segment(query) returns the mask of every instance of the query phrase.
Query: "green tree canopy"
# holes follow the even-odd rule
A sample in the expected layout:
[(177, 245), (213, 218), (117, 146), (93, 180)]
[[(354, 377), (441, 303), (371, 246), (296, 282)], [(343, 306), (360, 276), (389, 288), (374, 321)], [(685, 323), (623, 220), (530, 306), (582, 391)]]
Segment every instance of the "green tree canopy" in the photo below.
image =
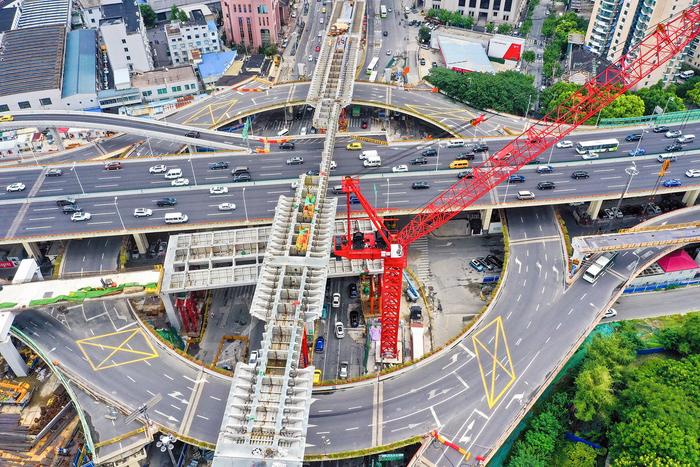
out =
[(511, 24), (507, 23), (500, 23), (497, 28), (497, 32), (500, 34), (510, 34), (513, 30), (513, 28)]
[[(700, 315), (694, 314), (688, 316), (685, 321), (683, 326), (675, 328), (666, 328), (660, 331), (659, 338), (663, 346), (668, 349), (672, 350), (682, 355), (700, 354)], [(700, 93), (700, 88), (697, 92)]]
[(534, 61), (536, 57), (535, 52), (531, 50), (527, 50), (523, 52), (522, 56), (522, 60), (529, 63), (534, 62)]
[(540, 106), (547, 114), (552, 110), (567, 97), (571, 95), (576, 90), (580, 87), (576, 84), (563, 81), (559, 81), (553, 85), (544, 89), (540, 95)]
[(690, 102), (697, 106), (700, 106), (700, 82), (696, 82), (695, 86), (689, 90), (687, 92), (687, 97)]
[(464, 16), (456, 12), (452, 12), (445, 9), (430, 9), (426, 14), (426, 18), (434, 18), (440, 21), (441, 23), (456, 27), (467, 28), (471, 28), (474, 23), (474, 18), (468, 15)]
[(595, 467), (597, 455), (596, 450), (584, 443), (576, 442), (566, 444), (563, 450), (564, 461), (566, 466), (585, 467)]
[(430, 42), (431, 38), (431, 33), (430, 29), (424, 26), (420, 26), (418, 33), (419, 42), (422, 43), (427, 44)]
[(616, 99), (602, 110), (601, 114), (601, 118), (619, 118), (638, 117), (644, 115), (644, 103), (642, 99), (635, 95), (629, 94), (623, 94)]
[(577, 376), (575, 381), (576, 391), (574, 399), (574, 404), (577, 418), (582, 421), (589, 422), (595, 419), (599, 419), (604, 421), (609, 419), (610, 415), (616, 401), (612, 388), (612, 379), (607, 368), (601, 365), (592, 365), (582, 370)]
[(662, 81), (650, 87), (641, 89), (636, 93), (644, 102), (644, 114), (649, 115), (653, 114), (654, 110), (657, 106), (662, 109), (666, 109), (667, 112), (674, 112), (686, 109), (682, 99), (677, 96), (673, 84), (665, 89)]
[(156, 21), (156, 14), (150, 5), (146, 4), (140, 4), (139, 7), (141, 15), (144, 21), (145, 26), (149, 28), (154, 26)]

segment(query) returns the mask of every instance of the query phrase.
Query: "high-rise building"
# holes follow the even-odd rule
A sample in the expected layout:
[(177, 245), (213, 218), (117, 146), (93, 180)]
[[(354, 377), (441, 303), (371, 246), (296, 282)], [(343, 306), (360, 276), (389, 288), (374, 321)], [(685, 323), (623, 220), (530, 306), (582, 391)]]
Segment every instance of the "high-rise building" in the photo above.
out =
[(524, 0), (426, 0), (426, 9), (444, 9), (452, 12), (456, 12), (464, 16), (470, 16), (474, 18), (478, 24), (484, 24), (489, 22), (500, 23), (516, 23), (522, 10), (527, 2)]
[(246, 0), (221, 0), (223, 16), (223, 23), (227, 40), (235, 44), (255, 48), (278, 42), (281, 29), (281, 8), (278, 0), (262, 0), (253, 4)]
[[(586, 35), (586, 43), (593, 53), (613, 62), (636, 45), (653, 30), (655, 25), (676, 15), (681, 11), (699, 0), (595, 0), (592, 14)], [(661, 80), (668, 82), (672, 81), (680, 66), (687, 54), (685, 52), (673, 58), (664, 66), (649, 75), (637, 85), (635, 89), (651, 86)]]

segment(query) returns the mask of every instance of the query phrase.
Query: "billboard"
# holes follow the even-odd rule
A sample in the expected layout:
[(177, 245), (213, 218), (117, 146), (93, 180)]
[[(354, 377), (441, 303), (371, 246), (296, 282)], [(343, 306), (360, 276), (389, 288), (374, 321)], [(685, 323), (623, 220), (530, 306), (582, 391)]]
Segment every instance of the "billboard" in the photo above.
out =
[(525, 40), (526, 39), (517, 37), (497, 34), (489, 41), (488, 52), (488, 56), (499, 58), (506, 60), (519, 61), (524, 48)]

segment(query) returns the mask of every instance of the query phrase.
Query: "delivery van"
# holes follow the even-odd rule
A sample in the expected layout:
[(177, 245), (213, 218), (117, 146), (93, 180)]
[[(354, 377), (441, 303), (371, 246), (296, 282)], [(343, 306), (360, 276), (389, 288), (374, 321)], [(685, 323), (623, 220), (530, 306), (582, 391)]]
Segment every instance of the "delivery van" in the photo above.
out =
[(184, 223), (188, 222), (188, 216), (185, 214), (178, 212), (175, 212), (171, 213), (167, 213), (164, 218), (166, 224), (177, 224)]

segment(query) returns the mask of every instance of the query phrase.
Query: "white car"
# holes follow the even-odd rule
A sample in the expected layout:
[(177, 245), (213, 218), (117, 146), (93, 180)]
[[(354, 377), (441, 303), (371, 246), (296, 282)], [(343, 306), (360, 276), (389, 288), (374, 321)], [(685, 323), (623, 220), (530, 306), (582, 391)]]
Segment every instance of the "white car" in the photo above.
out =
[(598, 159), (599, 158), (599, 154), (594, 152), (588, 152), (581, 155), (581, 158), (584, 160)]
[(616, 316), (617, 315), (617, 311), (613, 308), (610, 308), (610, 309), (606, 311), (603, 317), (604, 319), (607, 318), (611, 318)]
[(226, 202), (227, 203), (222, 203), (218, 205), (218, 210), (221, 211), (231, 211), (236, 209), (236, 205), (234, 203), (230, 203)]
[(228, 193), (228, 187), (222, 186), (215, 186), (210, 188), (209, 192), (213, 195), (226, 194)]
[(391, 56), (392, 55), (392, 51), (391, 50), (387, 50), (386, 53), (387, 56)]
[(344, 337), (345, 335), (344, 326), (342, 322), (339, 321), (335, 323), (334, 330), (336, 338), (340, 339)]
[(573, 146), (573, 142), (569, 140), (562, 140), (564, 141), (559, 141), (556, 145), (557, 148), (572, 148)]
[(25, 190), (26, 187), (24, 183), (18, 182), (7, 186), (6, 191), (9, 192), (17, 192)]
[(159, 165), (151, 166), (149, 169), (149, 173), (152, 174), (156, 174), (165, 173), (167, 170), (167, 166), (162, 164), (157, 164)]
[(693, 178), (695, 178), (700, 177), (700, 169), (690, 169), (685, 172), (686, 177)]
[(73, 222), (77, 222), (90, 220), (91, 218), (91, 213), (87, 212), (77, 212), (73, 214), (72, 213), (71, 220)]
[(308, 61), (311, 62), (313, 61), (313, 55), (309, 54), (311, 55), (308, 55)]
[(670, 130), (665, 133), (665, 137), (668, 138), (675, 138), (681, 136), (682, 133), (681, 130)]
[(144, 208), (135, 208), (134, 213), (133, 212), (134, 217), (148, 217), (152, 215), (152, 209)]
[(337, 293), (337, 292), (332, 295), (332, 307), (335, 308), (339, 308), (341, 303), (341, 297), (340, 293)]
[(297, 189), (299, 185), (299, 181), (298, 180), (294, 180), (296, 181), (291, 182), (290, 186), (292, 190), (296, 190)]
[(171, 186), (185, 186), (189, 185), (189, 179), (185, 178), (180, 178), (176, 179), (171, 182)]
[(330, 165), (330, 169), (333, 170), (337, 168), (337, 164), (336, 161), (331, 161)]
[(408, 172), (408, 166), (406, 165), (400, 165), (392, 167), (392, 172), (395, 173)]

